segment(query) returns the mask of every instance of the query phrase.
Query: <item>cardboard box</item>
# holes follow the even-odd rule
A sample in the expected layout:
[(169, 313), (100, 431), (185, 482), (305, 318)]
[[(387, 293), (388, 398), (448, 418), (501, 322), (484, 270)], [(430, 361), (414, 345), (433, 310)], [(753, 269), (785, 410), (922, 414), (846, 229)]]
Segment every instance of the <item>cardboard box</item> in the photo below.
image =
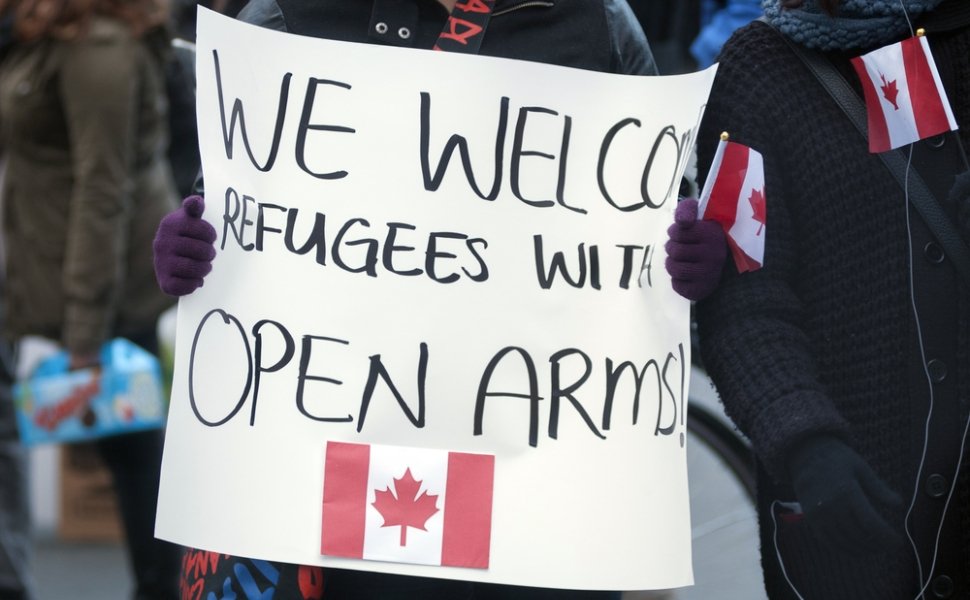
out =
[(69, 359), (66, 352), (59, 352), (41, 362), (29, 378), (15, 385), (14, 397), (21, 440), (26, 445), (45, 443), (82, 441), (109, 435), (162, 427), (165, 417), (160, 364), (154, 355), (124, 339), (119, 338), (107, 343), (101, 350), (101, 367), (71, 371), (67, 368)]
[(58, 533), (63, 540), (85, 542), (117, 542), (123, 540), (123, 531), (118, 511), (117, 500), (110, 474), (93, 444), (83, 443), (62, 446), (60, 450), (60, 509)]

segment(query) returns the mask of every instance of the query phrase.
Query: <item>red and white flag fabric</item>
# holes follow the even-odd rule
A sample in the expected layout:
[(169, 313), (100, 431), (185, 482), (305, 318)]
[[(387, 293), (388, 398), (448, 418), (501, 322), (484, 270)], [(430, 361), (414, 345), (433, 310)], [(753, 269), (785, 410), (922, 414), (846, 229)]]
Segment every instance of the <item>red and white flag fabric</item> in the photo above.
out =
[(852, 59), (852, 63), (862, 83), (868, 112), (869, 148), (872, 153), (883, 152), (958, 128), (926, 38), (919, 35)]
[(763, 266), (766, 217), (764, 166), (761, 154), (745, 145), (723, 140), (719, 144), (699, 202), (699, 218), (714, 220), (721, 224), (727, 235), (728, 242), (739, 273), (755, 270)]
[(325, 555), (382, 561), (488, 569), (490, 551), (494, 470), (494, 456), (418, 448), (336, 442), (327, 443), (324, 481), (321, 553)]

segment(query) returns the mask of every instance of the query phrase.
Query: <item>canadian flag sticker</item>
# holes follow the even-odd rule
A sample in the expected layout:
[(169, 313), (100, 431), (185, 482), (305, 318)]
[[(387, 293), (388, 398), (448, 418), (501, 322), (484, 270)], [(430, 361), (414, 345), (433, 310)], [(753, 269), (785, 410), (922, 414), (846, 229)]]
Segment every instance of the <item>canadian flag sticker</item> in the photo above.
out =
[(477, 568), (487, 568), (489, 563), (494, 462), (494, 456), (429, 449), (339, 442), (327, 442), (325, 465), (321, 553), (325, 555), (382, 561)]

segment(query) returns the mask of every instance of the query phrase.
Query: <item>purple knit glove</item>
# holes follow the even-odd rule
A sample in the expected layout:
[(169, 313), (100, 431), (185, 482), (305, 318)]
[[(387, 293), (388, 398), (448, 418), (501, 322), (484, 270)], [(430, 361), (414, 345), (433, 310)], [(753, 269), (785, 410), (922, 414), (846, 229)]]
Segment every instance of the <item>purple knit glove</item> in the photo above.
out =
[(174, 296), (185, 296), (203, 285), (203, 277), (211, 271), (212, 267), (211, 261), (215, 256), (214, 242), (216, 238), (215, 229), (207, 222), (201, 219), (204, 209), (204, 198), (196, 195), (185, 198), (181, 207), (164, 217), (160, 223), (154, 242), (154, 265), (156, 277), (160, 287), (165, 293)]
[(667, 256), (665, 267), (672, 280), (672, 287), (680, 295), (690, 300), (697, 301), (707, 297), (718, 285), (727, 255), (727, 246), (724, 232), (720, 224), (711, 220), (697, 220), (697, 199), (687, 198), (680, 201), (675, 211), (675, 222), (668, 229), (668, 240), (665, 245)]

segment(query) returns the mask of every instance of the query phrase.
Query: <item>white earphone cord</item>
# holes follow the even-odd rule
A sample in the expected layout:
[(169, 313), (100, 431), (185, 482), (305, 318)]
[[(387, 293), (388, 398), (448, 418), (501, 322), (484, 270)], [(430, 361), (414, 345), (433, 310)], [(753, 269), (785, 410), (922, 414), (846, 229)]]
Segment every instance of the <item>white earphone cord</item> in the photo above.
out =
[[(921, 362), (928, 386), (929, 407), (924, 427), (924, 440), (920, 460), (915, 479), (913, 493), (904, 520), (904, 531), (913, 551), (917, 566), (920, 588), (913, 600), (921, 600), (930, 585), (939, 555), (939, 545), (945, 520), (962, 466), (967, 439), (970, 432), (970, 419), (965, 422), (957, 462), (937, 529), (929, 569), (925, 576), (918, 547), (910, 529), (910, 519), (918, 496), (920, 484), (928, 450), (930, 426), (935, 404), (933, 383), (928, 370), (921, 325), (916, 304), (915, 292), (911, 220), (909, 208), (909, 175), (912, 161), (913, 147), (910, 146), (904, 185), (904, 211), (906, 216), (908, 255), (910, 301), (916, 329)], [(774, 509), (778, 501), (774, 500), (770, 508), (772, 521), (774, 549), (785, 580), (799, 600), (804, 600), (788, 575), (783, 562), (777, 540), (778, 532)]]

